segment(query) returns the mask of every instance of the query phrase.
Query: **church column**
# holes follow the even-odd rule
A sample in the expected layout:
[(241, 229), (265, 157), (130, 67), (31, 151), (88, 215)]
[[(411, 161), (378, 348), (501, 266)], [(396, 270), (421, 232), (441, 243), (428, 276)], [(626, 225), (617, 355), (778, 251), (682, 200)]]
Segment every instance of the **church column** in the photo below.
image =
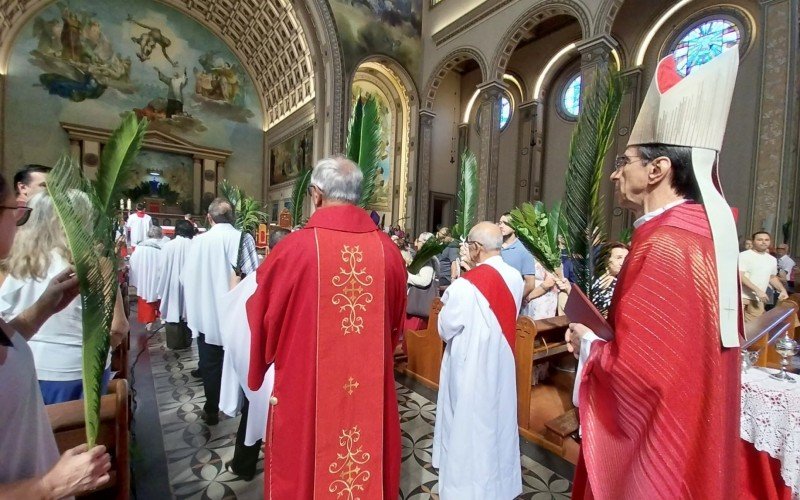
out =
[(218, 197), (219, 195), (219, 188), (218, 190), (219, 185), (225, 177), (225, 162), (220, 160), (216, 162), (216, 179), (215, 192)]
[(411, 190), (416, 189), (417, 211), (415, 224), (411, 229), (414, 234), (429, 230), (428, 225), (430, 205), (430, 180), (432, 145), (432, 132), (435, 113), (427, 110), (421, 110), (419, 113), (420, 118), (419, 135), (419, 158), (417, 174), (416, 186), (412, 185), (408, 186)]
[(203, 191), (203, 176), (202, 159), (195, 156), (193, 159), (193, 199), (192, 210), (194, 214), (198, 214), (202, 212), (201, 203)]
[[(797, 19), (792, 11), (792, 0), (760, 0), (762, 23), (760, 27), (763, 38), (763, 59), (755, 169), (753, 181), (753, 192), (748, 234), (760, 229), (765, 229), (773, 234), (773, 241), (782, 242), (782, 226), (794, 211), (797, 215), (797, 200), (791, 195), (796, 186), (797, 159), (792, 138), (796, 136), (792, 74), (796, 63), (797, 53), (791, 49), (797, 45)], [(797, 218), (791, 228), (796, 235)]]
[(202, 160), (202, 186), (201, 213), (207, 211), (208, 205), (216, 196), (217, 190), (217, 182), (216, 161), (212, 159), (204, 158)]
[(519, 147), (520, 151), (516, 178), (517, 182), (515, 205), (518, 206), (522, 203), (541, 199), (542, 176), (543, 128), (543, 114), (539, 100), (534, 100), (521, 104), (518, 108), (522, 118), (519, 122)]
[(497, 220), (496, 210), (497, 186), (499, 162), (499, 144), (501, 100), (506, 91), (504, 83), (497, 81), (490, 81), (479, 86), (481, 103), (478, 113), (480, 117), (480, 139), (478, 159), (478, 182), (480, 195), (478, 199), (477, 220)]
[(612, 55), (612, 50), (616, 48), (617, 44), (615, 40), (609, 35), (604, 34), (594, 38), (582, 41), (576, 48), (581, 55), (581, 88), (586, 89), (593, 82), (596, 72), (601, 69), (607, 68)]

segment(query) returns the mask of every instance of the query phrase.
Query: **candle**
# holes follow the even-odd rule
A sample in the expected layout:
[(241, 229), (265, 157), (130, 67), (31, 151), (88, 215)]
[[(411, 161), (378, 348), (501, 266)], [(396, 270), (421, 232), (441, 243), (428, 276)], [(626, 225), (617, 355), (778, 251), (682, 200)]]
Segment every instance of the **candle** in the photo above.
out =
[(131, 200), (129, 197), (127, 200), (127, 210), (131, 211)]
[(124, 205), (124, 199), (120, 199), (120, 201), (119, 206), (120, 210), (124, 210), (125, 206)]

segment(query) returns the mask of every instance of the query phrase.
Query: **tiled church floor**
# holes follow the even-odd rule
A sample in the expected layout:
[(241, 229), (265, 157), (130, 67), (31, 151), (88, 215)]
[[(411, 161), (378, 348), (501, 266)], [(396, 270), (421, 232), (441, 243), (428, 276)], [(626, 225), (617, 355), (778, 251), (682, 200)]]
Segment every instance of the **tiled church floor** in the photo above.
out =
[[(223, 418), (217, 426), (209, 427), (199, 418), (204, 398), (201, 381), (190, 376), (189, 371), (197, 367), (197, 355), (195, 346), (190, 350), (172, 351), (165, 348), (163, 333), (158, 332), (149, 340), (146, 347), (151, 371), (163, 441), (169, 487), (174, 497), (180, 499), (262, 499), (263, 477), (263, 461), (259, 462), (259, 473), (251, 483), (239, 480), (224, 470), (224, 463), (232, 458), (238, 418)], [(402, 448), (401, 499), (437, 499), (437, 474), (430, 464), (430, 456), (436, 407), (432, 393), (421, 388), (417, 393), (412, 389), (415, 384), (399, 376), (397, 385), (402, 434)], [(550, 468), (559, 470), (568, 478), (571, 470), (558, 460), (549, 468), (527, 455), (543, 458), (542, 462), (549, 462), (551, 457), (525, 442), (522, 449), (527, 451), (522, 455), (524, 492), (520, 499), (559, 499), (570, 498), (571, 482)], [(138, 477), (137, 484), (147, 483), (150, 479)], [(143, 491), (138, 498), (149, 498)]]

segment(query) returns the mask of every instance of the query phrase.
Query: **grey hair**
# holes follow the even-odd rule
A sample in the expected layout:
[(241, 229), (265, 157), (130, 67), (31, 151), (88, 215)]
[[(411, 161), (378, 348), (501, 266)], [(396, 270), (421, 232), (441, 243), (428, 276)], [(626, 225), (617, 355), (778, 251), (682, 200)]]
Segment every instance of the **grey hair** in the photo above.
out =
[(472, 228), (469, 234), (469, 239), (478, 243), (480, 243), (483, 248), (488, 251), (501, 250), (503, 240), (502, 235), (498, 228), (496, 231), (488, 231), (483, 228), (488, 227), (497, 228), (494, 224), (487, 222), (487, 224), (491, 224), (491, 226), (485, 226), (481, 223), (480, 223)]
[(235, 221), (235, 215), (234, 210), (231, 204), (227, 199), (218, 197), (213, 200), (209, 206), (208, 212), (212, 219), (216, 223), (226, 223), (233, 224)]
[(434, 234), (430, 232), (423, 232), (418, 236), (417, 241), (418, 241), (422, 244), (423, 244), (429, 240), (430, 238), (434, 237)]
[(162, 228), (159, 226), (155, 225), (151, 226), (149, 230), (148, 229), (147, 237), (153, 239), (161, 239), (163, 236)]
[(315, 186), (322, 192), (325, 199), (334, 200), (353, 204), (357, 204), (360, 200), (363, 175), (359, 167), (349, 159), (339, 156), (323, 158), (315, 166), (312, 173), (310, 184)]

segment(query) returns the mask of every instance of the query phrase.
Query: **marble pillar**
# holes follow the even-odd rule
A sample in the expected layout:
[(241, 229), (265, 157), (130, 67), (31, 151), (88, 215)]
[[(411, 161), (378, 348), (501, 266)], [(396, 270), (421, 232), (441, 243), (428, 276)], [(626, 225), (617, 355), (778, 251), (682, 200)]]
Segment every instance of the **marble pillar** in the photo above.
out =
[(412, 190), (416, 189), (416, 198), (417, 202), (416, 219), (413, 227), (409, 227), (414, 235), (429, 230), (428, 225), (430, 205), (430, 186), (432, 143), (432, 132), (435, 113), (427, 110), (421, 110), (419, 113), (420, 120), (419, 131), (419, 148), (418, 171), (417, 180), (415, 184), (409, 184), (409, 189)]

